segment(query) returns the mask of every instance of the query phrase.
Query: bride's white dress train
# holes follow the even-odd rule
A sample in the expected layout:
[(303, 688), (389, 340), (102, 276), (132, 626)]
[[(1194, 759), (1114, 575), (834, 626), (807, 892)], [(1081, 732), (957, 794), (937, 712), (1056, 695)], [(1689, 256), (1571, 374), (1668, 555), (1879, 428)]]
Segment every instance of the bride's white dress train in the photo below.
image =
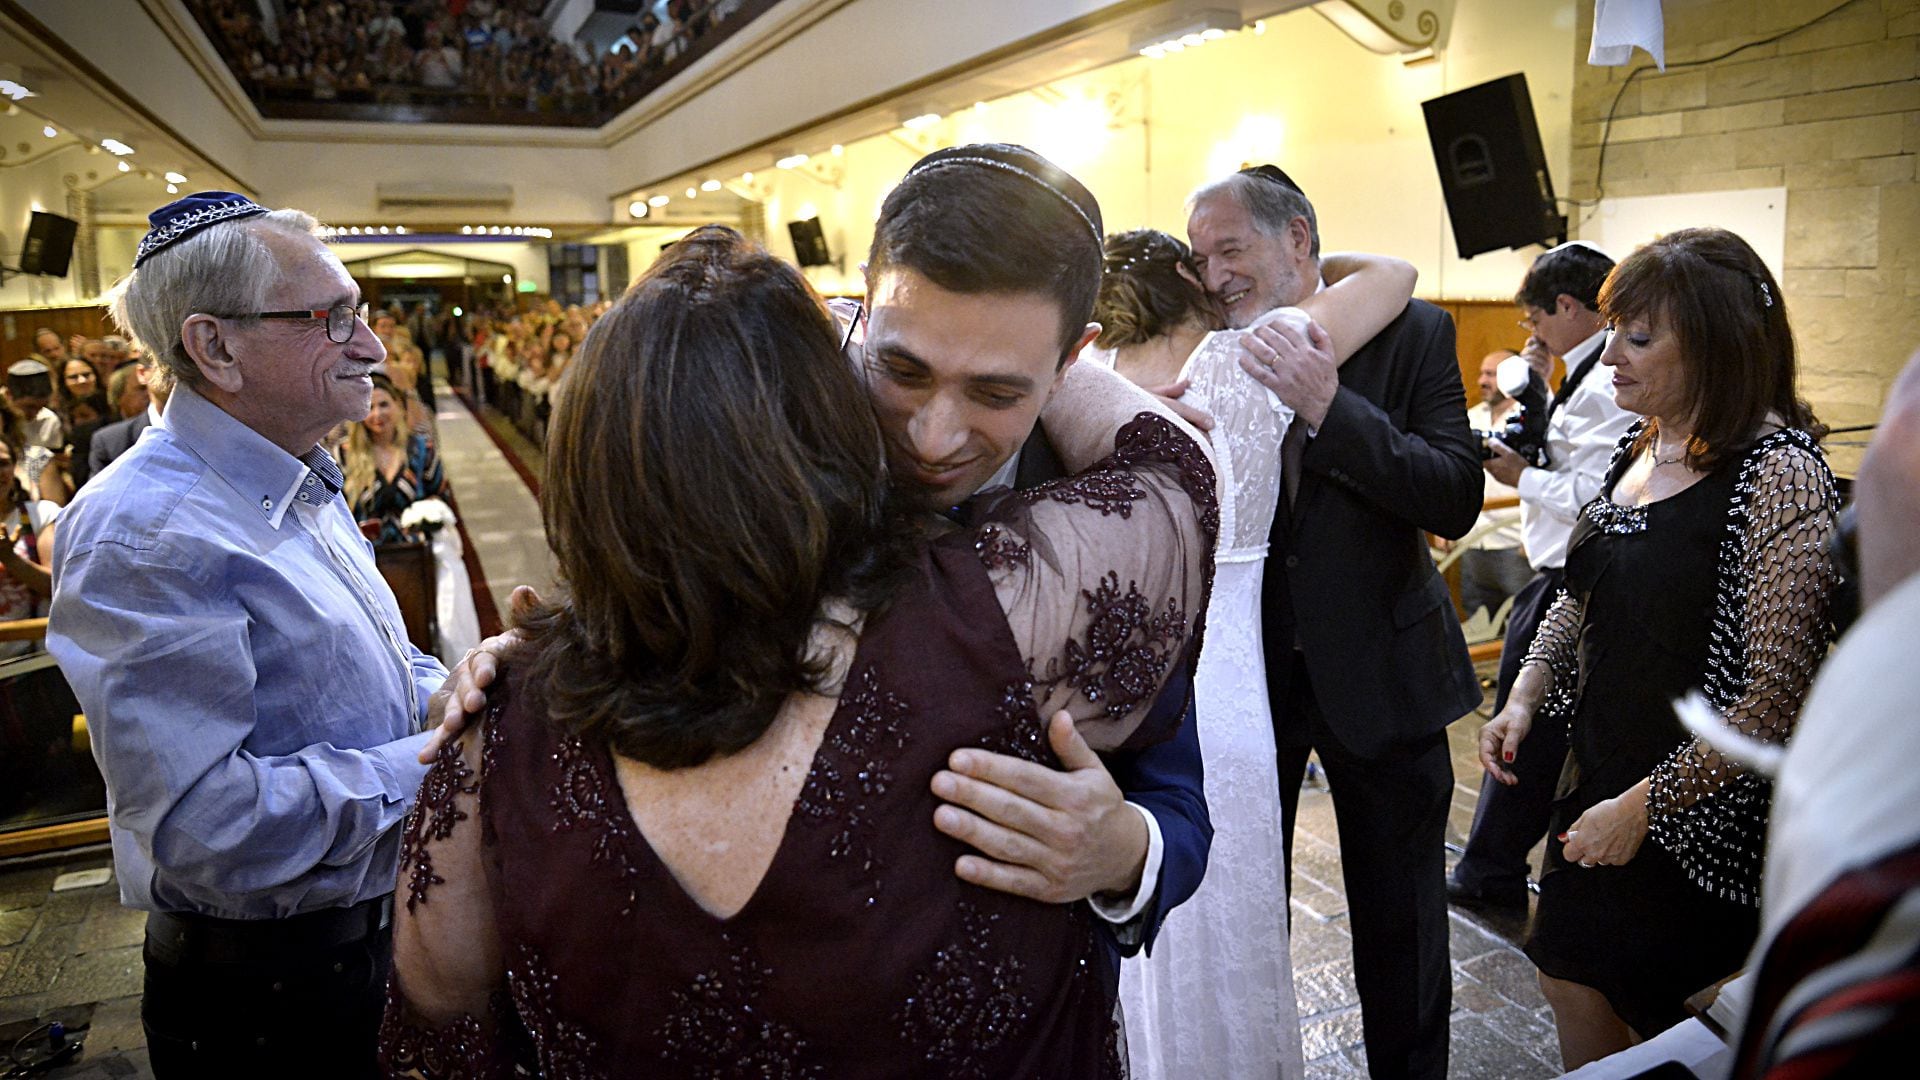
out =
[(1264, 672), (1260, 599), (1268, 536), (1280, 492), (1280, 444), (1294, 413), (1239, 368), (1240, 333), (1220, 332), (1203, 339), (1185, 365), (1192, 383), (1184, 398), (1216, 419), (1212, 437), (1220, 485), (1221, 527), (1211, 605), (1195, 682), (1198, 729), (1214, 836), (1204, 880), (1193, 897), (1169, 915), (1151, 951), (1122, 963), (1121, 990), (1132, 1076), (1145, 1080), (1300, 1078), (1304, 1071), (1288, 940), (1285, 862), (1273, 733)]

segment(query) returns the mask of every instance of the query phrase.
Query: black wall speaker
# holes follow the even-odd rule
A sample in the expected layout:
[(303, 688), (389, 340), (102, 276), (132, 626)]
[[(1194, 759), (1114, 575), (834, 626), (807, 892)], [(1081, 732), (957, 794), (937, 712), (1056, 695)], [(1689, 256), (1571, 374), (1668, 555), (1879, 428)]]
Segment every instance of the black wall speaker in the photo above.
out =
[(813, 218), (789, 222), (788, 227), (798, 263), (802, 267), (830, 265), (832, 260), (819, 219)]
[(63, 277), (67, 276), (78, 222), (63, 216), (37, 211), (33, 211), (31, 217), (25, 243), (20, 258), (20, 270), (25, 273)]
[(1421, 103), (1459, 254), (1464, 259), (1489, 251), (1564, 241), (1567, 227), (1566, 217), (1559, 215), (1524, 74), (1515, 74)]

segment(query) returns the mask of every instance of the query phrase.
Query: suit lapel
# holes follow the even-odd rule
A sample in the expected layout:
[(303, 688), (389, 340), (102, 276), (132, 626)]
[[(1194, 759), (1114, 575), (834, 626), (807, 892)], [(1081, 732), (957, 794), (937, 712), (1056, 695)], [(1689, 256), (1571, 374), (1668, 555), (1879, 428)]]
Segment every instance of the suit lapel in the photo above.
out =
[(1056, 452), (1038, 424), (1022, 448), (1020, 460), (1016, 468), (1014, 487), (1018, 490), (1026, 490), (1067, 475)]

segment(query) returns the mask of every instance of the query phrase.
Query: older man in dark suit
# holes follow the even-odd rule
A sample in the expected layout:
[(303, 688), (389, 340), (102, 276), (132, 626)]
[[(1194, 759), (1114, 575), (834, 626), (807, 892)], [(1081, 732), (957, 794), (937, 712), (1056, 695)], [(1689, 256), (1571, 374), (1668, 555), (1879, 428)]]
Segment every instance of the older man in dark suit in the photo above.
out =
[(171, 390), (171, 377), (162, 367), (145, 375), (149, 406), (134, 415), (102, 427), (93, 434), (88, 456), (88, 476), (97, 475), (116, 459), (130, 450), (146, 429), (156, 422)]
[[(1275, 721), (1284, 826), (1290, 841), (1307, 756), (1317, 750), (1331, 785), (1347, 891), (1369, 1072), (1375, 1077), (1445, 1077), (1447, 1069), (1450, 980), (1443, 838), (1453, 779), (1444, 727), (1477, 705), (1481, 696), (1446, 588), (1434, 569), (1422, 530), (1456, 538), (1471, 530), (1482, 503), (1482, 477), (1466, 414), (1450, 316), (1418, 300), (1341, 367), (1274, 327), (1255, 331), (1242, 366), (1298, 412), (1282, 448), (1284, 490), (1273, 527), (1263, 601), (1267, 676)], [(1259, 166), (1200, 189), (1190, 203), (1189, 235), (1209, 290), (1221, 301), (1231, 326), (1245, 327), (1271, 308), (1296, 304), (1320, 288), (1319, 239), (1313, 207), (1292, 179), (1274, 166)]]

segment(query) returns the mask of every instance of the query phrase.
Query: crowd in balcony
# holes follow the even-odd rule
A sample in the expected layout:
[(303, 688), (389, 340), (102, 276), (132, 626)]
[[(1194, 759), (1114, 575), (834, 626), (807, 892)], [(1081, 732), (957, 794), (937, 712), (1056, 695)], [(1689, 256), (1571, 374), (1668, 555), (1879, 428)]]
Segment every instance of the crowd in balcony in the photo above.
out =
[(185, 0), (189, 8), (248, 92), (267, 109), (275, 102), (409, 105), (537, 116), (555, 122), (598, 123), (666, 79), (673, 64), (709, 36), (727, 33), (738, 23), (745, 0), (673, 0), (649, 6), (610, 50), (596, 53), (584, 42), (557, 39), (542, 16), (545, 0), (286, 0), (280, 16), (268, 25), (253, 0)]

